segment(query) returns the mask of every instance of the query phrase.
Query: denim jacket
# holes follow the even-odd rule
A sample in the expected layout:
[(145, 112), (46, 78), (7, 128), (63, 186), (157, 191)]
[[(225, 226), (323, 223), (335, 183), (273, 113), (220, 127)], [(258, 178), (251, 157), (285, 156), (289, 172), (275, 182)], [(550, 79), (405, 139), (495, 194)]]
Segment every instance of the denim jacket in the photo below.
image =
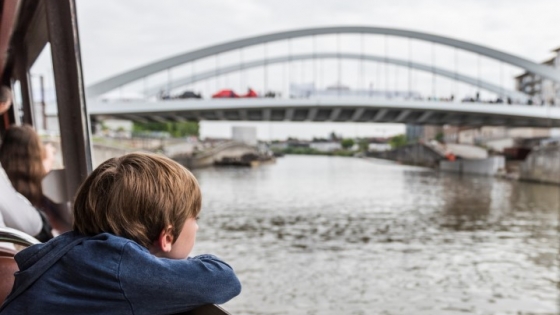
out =
[[(32, 246), (18, 253), (15, 258), (20, 269), (16, 274), (16, 280), (11, 295), (21, 286), (31, 285), (20, 294), (6, 304), (0, 314), (167, 314), (183, 312), (205, 304), (222, 304), (238, 295), (241, 289), (240, 283), (230, 266), (213, 255), (202, 255), (182, 260), (177, 260), (155, 257), (145, 248), (131, 240), (106, 233), (87, 238), (74, 232), (68, 232), (57, 237), (46, 243)], [(48, 261), (49, 256), (66, 247), (70, 249), (49, 268), (41, 267), (41, 261)]]

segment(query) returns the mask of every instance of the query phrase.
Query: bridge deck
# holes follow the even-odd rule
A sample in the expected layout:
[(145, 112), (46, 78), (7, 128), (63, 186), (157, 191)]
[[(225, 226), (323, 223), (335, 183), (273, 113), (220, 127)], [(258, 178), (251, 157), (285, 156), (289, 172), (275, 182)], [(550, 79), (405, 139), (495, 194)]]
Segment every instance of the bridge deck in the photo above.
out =
[(475, 126), (492, 125), (503, 125), (525, 127), (560, 127), (560, 108), (535, 106), (479, 103), (464, 103), (365, 98), (331, 97), (329, 98), (299, 99), (271, 99), (267, 98), (247, 99), (174, 100), (156, 101), (117, 101), (107, 102), (92, 100), (88, 102), (89, 112), (92, 117), (102, 119), (108, 118), (125, 119), (142, 122), (153, 121), (157, 122), (199, 120), (294, 121), (323, 122), (327, 121), (342, 122), (390, 122), (395, 123)]

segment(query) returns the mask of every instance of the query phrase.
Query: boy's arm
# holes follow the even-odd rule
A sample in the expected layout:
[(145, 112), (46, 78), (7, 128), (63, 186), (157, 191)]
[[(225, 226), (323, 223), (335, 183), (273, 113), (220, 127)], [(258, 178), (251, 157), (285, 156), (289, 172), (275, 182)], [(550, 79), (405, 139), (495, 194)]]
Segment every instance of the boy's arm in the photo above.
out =
[(146, 250), (135, 243), (128, 243), (124, 249), (119, 271), (119, 278), (124, 295), (130, 302), (135, 314), (172, 313), (186, 311), (205, 304), (223, 304), (240, 293), (241, 287), (240, 283), (231, 267), (213, 255), (203, 255), (183, 260), (175, 260), (155, 257)]

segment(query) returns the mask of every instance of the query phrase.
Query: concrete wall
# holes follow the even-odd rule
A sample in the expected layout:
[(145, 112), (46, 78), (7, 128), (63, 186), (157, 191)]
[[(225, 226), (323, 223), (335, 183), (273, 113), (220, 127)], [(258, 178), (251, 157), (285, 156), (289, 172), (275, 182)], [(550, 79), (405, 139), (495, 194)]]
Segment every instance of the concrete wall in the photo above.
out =
[[(98, 166), (103, 162), (111, 158), (121, 156), (133, 151), (135, 150), (129, 150), (105, 145), (97, 144), (93, 144), (93, 153), (92, 151), (93, 167), (94, 169)], [(139, 149), (135, 151), (140, 151)]]
[(560, 145), (557, 144), (533, 149), (533, 150), (526, 159), (521, 166), (520, 173), (520, 179), (523, 180), (535, 181), (549, 183), (560, 184)]
[(492, 176), (500, 172), (505, 169), (505, 158), (502, 156), (494, 156), (484, 159), (468, 160), (444, 161), (446, 160), (440, 161), (440, 170), (444, 171), (468, 174), (488, 175)]
[(257, 132), (256, 127), (236, 126), (232, 126), (232, 140), (236, 142), (244, 143), (251, 146), (256, 146), (258, 142), (257, 139)]
[(417, 143), (404, 146), (390, 151), (374, 152), (369, 152), (367, 156), (378, 158), (392, 160), (406, 164), (432, 167), (436, 167), (439, 165), (439, 161), (445, 158), (443, 154), (424, 144)]
[(462, 173), (462, 164), (460, 160), (458, 161), (450, 161), (442, 160), (439, 165), (439, 169), (443, 171), (459, 173)]
[(230, 142), (228, 143), (221, 144), (216, 147), (194, 156), (186, 155), (182, 155), (172, 156), (171, 158), (188, 168), (191, 169), (206, 167), (214, 165), (215, 162), (221, 160), (226, 157), (230, 158), (235, 157), (240, 157), (246, 154), (253, 154), (258, 155), (259, 153), (256, 147), (249, 146), (241, 143)]

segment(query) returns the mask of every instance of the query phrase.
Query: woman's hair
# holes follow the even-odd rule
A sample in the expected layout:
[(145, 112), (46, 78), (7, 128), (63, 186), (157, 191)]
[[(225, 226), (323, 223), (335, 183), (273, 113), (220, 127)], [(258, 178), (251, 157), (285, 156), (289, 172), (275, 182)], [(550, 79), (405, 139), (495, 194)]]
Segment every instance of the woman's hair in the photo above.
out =
[(12, 184), (17, 191), (28, 199), (34, 206), (41, 207), (42, 193), (41, 182), (46, 173), (42, 162), (43, 154), (43, 148), (39, 137), (32, 127), (28, 125), (10, 127), (5, 134), (0, 147), (0, 162)]
[(187, 219), (198, 216), (201, 208), (201, 192), (196, 178), (185, 168), (173, 160), (159, 155), (139, 153), (132, 153), (120, 157), (109, 159), (96, 168), (86, 179), (78, 190), (74, 203), (74, 230), (85, 235), (95, 235), (106, 232), (133, 240), (144, 247), (149, 248), (164, 229), (171, 225), (174, 241), (177, 239)]

